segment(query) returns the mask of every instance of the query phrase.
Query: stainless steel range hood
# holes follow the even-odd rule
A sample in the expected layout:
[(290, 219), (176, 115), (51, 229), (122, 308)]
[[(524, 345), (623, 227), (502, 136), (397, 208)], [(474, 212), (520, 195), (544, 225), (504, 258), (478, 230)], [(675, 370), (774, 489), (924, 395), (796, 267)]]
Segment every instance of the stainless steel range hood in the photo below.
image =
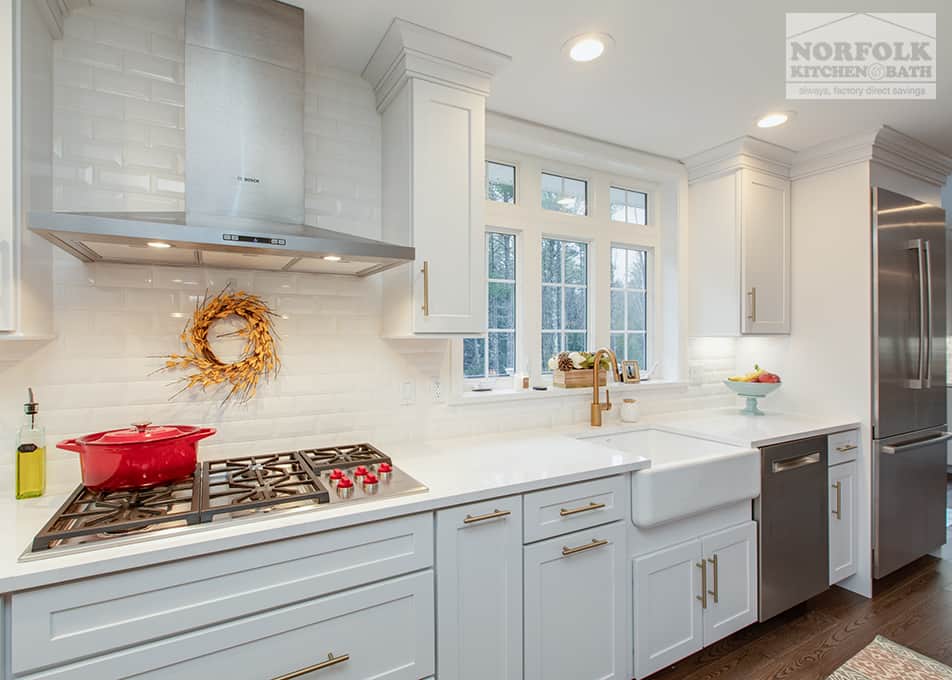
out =
[(332, 273), (365, 276), (414, 260), (414, 248), (304, 225), (304, 10), (273, 0), (187, 0), (185, 42), (186, 121), (185, 212), (92, 213), (34, 212), (29, 215), (30, 228), (73, 255), (87, 262), (115, 262)]

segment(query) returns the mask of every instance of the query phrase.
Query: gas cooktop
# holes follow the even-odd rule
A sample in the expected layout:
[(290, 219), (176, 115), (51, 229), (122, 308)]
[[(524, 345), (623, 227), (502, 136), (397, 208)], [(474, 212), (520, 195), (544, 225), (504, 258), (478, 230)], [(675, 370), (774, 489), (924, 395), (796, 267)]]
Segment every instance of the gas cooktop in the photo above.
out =
[(21, 559), (57, 553), (62, 549), (100, 547), (165, 535), (168, 530), (215, 525), (222, 521), (264, 516), (278, 511), (365, 500), (427, 491), (425, 486), (393, 465), (390, 458), (370, 444), (359, 444), (211, 460), (198, 464), (193, 476), (173, 483), (139, 490), (96, 492), (81, 486), (76, 489), (35, 537), (31, 546)]

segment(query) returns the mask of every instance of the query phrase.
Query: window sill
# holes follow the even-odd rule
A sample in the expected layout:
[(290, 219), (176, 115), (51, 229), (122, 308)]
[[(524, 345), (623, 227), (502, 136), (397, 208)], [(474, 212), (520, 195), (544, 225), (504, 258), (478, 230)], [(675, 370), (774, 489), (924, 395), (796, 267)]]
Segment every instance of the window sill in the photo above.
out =
[[(452, 397), (447, 403), (451, 406), (466, 406), (493, 403), (519, 401), (540, 401), (556, 399), (577, 398), (591, 399), (591, 388), (565, 388), (549, 386), (544, 392), (530, 389), (502, 389), (485, 392), (467, 391)], [(651, 392), (666, 390), (684, 391), (689, 386), (687, 382), (658, 379), (635, 383), (614, 383), (608, 386), (612, 393), (630, 396)]]

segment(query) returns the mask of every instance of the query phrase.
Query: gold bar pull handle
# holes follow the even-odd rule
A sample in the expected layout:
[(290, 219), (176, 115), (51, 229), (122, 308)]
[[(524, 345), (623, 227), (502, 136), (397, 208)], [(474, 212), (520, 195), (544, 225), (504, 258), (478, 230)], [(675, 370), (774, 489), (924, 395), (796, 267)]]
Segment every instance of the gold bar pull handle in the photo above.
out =
[(718, 579), (718, 558), (717, 554), (713, 554), (709, 561), (712, 565), (713, 585), (713, 590), (707, 592), (712, 596), (714, 605), (718, 603), (719, 594)]
[(753, 322), (756, 322), (757, 318), (757, 304), (756, 287), (751, 287), (747, 294), (750, 300), (750, 311), (748, 315), (748, 319)]
[(512, 511), (494, 509), (493, 512), (481, 515), (474, 516), (467, 514), (463, 521), (464, 524), (470, 524), (504, 517), (510, 515)]
[(832, 485), (832, 487), (836, 493), (836, 509), (832, 513), (838, 521), (841, 519), (841, 492), (842, 484), (839, 480)]
[(701, 594), (695, 597), (702, 603), (702, 610), (707, 608), (707, 559), (700, 559), (702, 560), (695, 565), (701, 570), (701, 586), (700, 590)]
[(567, 556), (607, 545), (610, 542), (606, 539), (594, 539), (589, 543), (574, 547), (563, 546), (561, 551), (563, 556)]
[(422, 310), (425, 317), (429, 317), (429, 265), (427, 260), (424, 260), (421, 272), (423, 276), (423, 299)]
[(857, 445), (847, 444), (848, 445), (836, 446), (836, 450), (841, 453), (845, 453), (854, 450), (858, 448)]
[(592, 501), (588, 505), (569, 509), (563, 508), (560, 509), (560, 516), (563, 517), (571, 516), (576, 514), (599, 509), (602, 509), (606, 507), (605, 503), (600, 503)]
[(320, 670), (345, 662), (349, 660), (349, 654), (343, 654), (335, 657), (333, 653), (329, 653), (327, 660), (311, 666), (306, 667), (290, 673), (273, 678), (273, 680), (291, 680), (308, 674)]

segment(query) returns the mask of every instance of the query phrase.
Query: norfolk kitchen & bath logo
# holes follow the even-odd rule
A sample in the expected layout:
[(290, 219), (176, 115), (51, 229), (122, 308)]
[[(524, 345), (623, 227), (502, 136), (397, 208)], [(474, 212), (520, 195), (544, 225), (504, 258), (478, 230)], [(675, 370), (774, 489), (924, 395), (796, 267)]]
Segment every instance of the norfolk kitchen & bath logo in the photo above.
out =
[(786, 13), (786, 98), (791, 99), (936, 99), (936, 13)]

